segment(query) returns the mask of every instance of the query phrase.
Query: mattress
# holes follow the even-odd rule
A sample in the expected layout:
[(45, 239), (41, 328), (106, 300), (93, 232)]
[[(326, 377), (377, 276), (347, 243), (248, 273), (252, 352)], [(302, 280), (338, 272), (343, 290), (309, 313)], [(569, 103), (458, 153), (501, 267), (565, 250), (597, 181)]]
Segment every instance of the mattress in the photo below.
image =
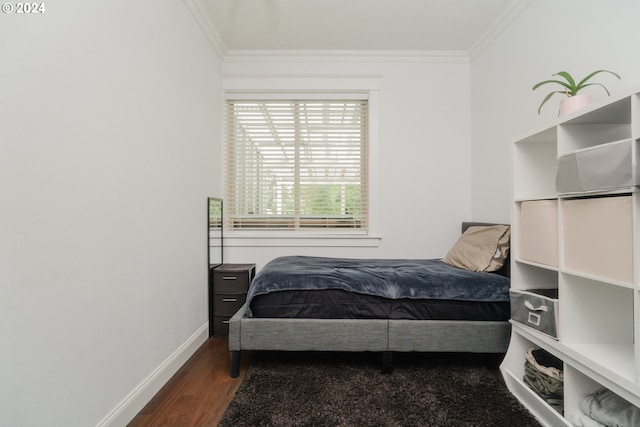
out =
[(339, 290), (326, 290), (316, 291), (300, 290), (298, 291), (280, 291), (254, 297), (251, 303), (251, 310), (254, 318), (361, 319), (393, 319), (416, 320), (463, 320), (486, 321), (507, 321), (510, 316), (510, 303), (502, 301), (474, 301), (427, 299), (391, 299)]

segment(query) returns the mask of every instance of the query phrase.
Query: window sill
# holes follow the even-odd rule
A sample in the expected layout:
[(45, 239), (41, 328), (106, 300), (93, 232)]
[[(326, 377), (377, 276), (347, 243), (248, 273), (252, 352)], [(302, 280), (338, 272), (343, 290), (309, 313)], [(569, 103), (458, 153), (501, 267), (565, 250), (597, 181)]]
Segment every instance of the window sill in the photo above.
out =
[(382, 238), (380, 235), (372, 235), (324, 234), (300, 233), (283, 235), (274, 233), (264, 234), (258, 234), (230, 233), (224, 234), (224, 246), (229, 247), (378, 247)]

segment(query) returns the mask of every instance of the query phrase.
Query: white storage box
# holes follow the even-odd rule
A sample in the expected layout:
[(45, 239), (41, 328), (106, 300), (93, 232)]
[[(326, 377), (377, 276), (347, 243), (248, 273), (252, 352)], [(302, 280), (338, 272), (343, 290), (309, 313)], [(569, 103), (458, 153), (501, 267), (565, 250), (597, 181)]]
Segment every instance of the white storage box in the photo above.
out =
[(636, 186), (640, 185), (637, 161), (632, 154), (632, 140), (624, 140), (596, 146), (581, 150), (557, 158), (556, 190), (558, 194), (575, 193), (602, 190), (609, 190)]
[(633, 282), (632, 196), (618, 196), (564, 200), (562, 205), (563, 213), (564, 245), (564, 269), (574, 272), (629, 284)]
[(556, 267), (558, 266), (558, 241), (557, 200), (540, 200), (522, 202), (520, 206), (520, 218), (518, 240), (516, 244), (518, 245), (518, 258), (525, 260)]
[(516, 321), (531, 327), (555, 338), (558, 336), (557, 330), (558, 320), (558, 289), (530, 289), (526, 290), (510, 289), (511, 311), (511, 318)]

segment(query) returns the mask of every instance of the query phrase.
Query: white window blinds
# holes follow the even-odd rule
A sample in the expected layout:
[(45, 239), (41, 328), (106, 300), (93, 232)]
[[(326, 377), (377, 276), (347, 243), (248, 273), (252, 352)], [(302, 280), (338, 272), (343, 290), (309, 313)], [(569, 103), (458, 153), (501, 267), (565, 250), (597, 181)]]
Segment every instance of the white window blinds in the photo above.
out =
[(334, 231), (341, 229), (361, 232), (367, 230), (367, 157), (368, 101), (362, 100), (228, 100), (226, 112), (226, 217), (227, 227), (238, 230), (243, 229), (329, 230)]

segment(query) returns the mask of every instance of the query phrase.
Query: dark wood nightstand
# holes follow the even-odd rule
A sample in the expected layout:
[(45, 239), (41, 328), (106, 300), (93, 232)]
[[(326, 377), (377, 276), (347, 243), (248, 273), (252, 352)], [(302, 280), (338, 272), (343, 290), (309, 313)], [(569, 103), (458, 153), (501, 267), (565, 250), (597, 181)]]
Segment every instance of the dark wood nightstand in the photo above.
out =
[(228, 321), (245, 302), (247, 293), (249, 286), (255, 275), (255, 264), (223, 264), (210, 270), (209, 303), (209, 336), (225, 337), (228, 336)]

